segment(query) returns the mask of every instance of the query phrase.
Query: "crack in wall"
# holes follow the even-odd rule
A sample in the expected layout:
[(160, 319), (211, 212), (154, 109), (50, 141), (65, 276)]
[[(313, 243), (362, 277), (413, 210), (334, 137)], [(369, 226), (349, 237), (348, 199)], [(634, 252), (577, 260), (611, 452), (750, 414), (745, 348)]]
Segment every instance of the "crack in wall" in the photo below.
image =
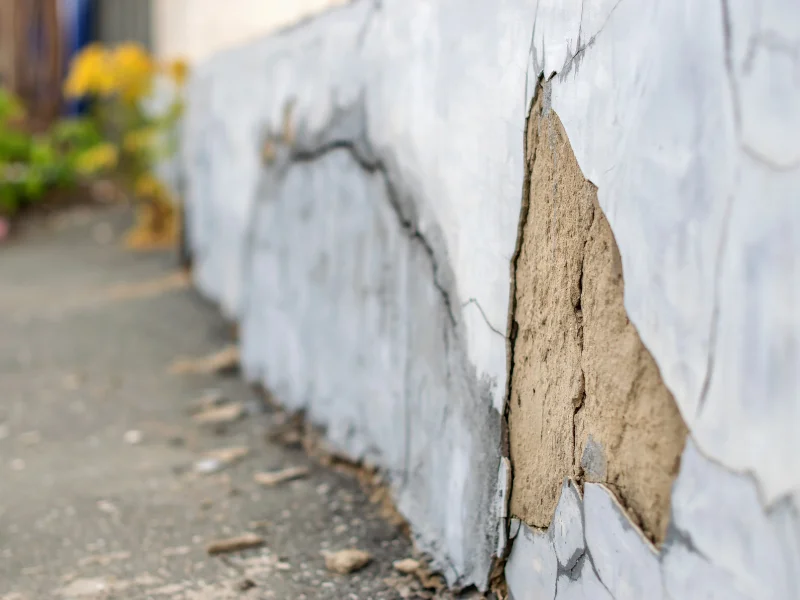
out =
[(594, 45), (596, 39), (605, 28), (614, 13), (623, 0), (618, 0), (609, 12), (601, 25), (586, 43), (581, 44), (581, 38), (583, 31), (584, 0), (582, 0), (579, 28), (575, 51), (567, 55), (560, 71), (551, 73), (547, 78), (549, 80), (557, 75), (560, 81), (563, 81), (573, 68), (578, 69), (586, 51)]
[(505, 335), (491, 324), (488, 318), (483, 309), (479, 303), (476, 298), (470, 298), (465, 302), (461, 305), (462, 309), (470, 305), (476, 306), (486, 324), (490, 330), (505, 339)]
[(315, 162), (327, 154), (339, 150), (343, 150), (349, 153), (356, 163), (368, 174), (379, 174), (385, 184), (390, 205), (401, 227), (410, 239), (419, 243), (429, 258), (433, 272), (433, 283), (441, 295), (450, 323), (454, 328), (457, 324), (457, 319), (453, 310), (450, 294), (441, 281), (440, 275), (441, 269), (433, 248), (429, 241), (415, 225), (412, 220), (404, 215), (399, 197), (399, 193), (391, 178), (389, 171), (381, 159), (375, 158), (370, 161), (358, 147), (358, 142), (350, 139), (335, 139), (310, 149), (293, 149), (288, 160), (288, 165)]
[(727, 248), (734, 201), (732, 193), (728, 198), (723, 216), (721, 232), (719, 238), (717, 252), (714, 269), (713, 300), (712, 310), (709, 327), (707, 359), (704, 376), (695, 412), (696, 418), (701, 415), (706, 405), (715, 369), (721, 305), (721, 282)]
[[(743, 132), (743, 112), (737, 74), (733, 58), (733, 38), (731, 14), (729, 0), (720, 0), (723, 40), (724, 65), (727, 76), (734, 116), (734, 128), (738, 147), (743, 154), (762, 166), (776, 173), (788, 173), (800, 169), (800, 160), (782, 164), (754, 148), (744, 140)], [(754, 47), (760, 38), (770, 32), (759, 32), (749, 40), (747, 51), (742, 65), (745, 73), (749, 71), (755, 50)], [(797, 61), (798, 53), (797, 48), (785, 47), (779, 39), (774, 41), (781, 50), (789, 53), (793, 61)]]

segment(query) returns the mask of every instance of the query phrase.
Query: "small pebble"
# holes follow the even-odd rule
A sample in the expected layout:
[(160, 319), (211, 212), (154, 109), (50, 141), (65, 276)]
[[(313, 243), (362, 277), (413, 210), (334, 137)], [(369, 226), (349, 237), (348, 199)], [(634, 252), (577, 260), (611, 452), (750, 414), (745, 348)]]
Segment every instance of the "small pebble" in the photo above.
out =
[(331, 571), (338, 574), (345, 575), (359, 570), (363, 568), (372, 561), (372, 557), (368, 552), (356, 549), (346, 549), (335, 552), (325, 552), (324, 555), (326, 568)]
[(138, 430), (128, 430), (124, 435), (124, 440), (126, 444), (133, 445), (138, 445), (142, 443), (143, 439), (143, 435), (142, 431)]

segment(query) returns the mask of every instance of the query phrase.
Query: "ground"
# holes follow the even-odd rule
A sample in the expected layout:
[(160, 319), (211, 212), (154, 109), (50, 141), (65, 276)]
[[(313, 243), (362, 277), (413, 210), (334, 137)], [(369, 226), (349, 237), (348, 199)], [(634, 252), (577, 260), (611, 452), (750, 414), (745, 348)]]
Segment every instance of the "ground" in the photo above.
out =
[[(385, 520), (354, 476), (318, 465), (304, 451), (268, 442), (268, 433), (285, 415), (263, 403), (261, 395), (236, 375), (171, 373), (169, 368), (177, 358), (209, 355), (231, 343), (233, 333), (214, 307), (203, 301), (178, 272), (174, 253), (134, 254), (120, 248), (119, 239), (131, 216), (121, 208), (83, 209), (37, 220), (0, 248), (0, 600), (38, 600), (48, 598), (210, 598), (398, 598), (398, 590), (384, 581), (393, 574), (392, 561), (411, 556), (411, 544), (398, 528)], [(198, 398), (215, 390), (231, 402), (243, 402), (247, 416), (232, 425), (208, 430), (194, 421), (187, 410)], [(348, 548), (367, 550), (374, 559), (364, 570), (343, 577), (327, 571), (323, 553)], [(210, 475), (196, 472), (204, 451), (242, 446), (250, 451), (244, 459)], [(250, 532), (264, 537), (263, 547), (214, 557), (206, 552), (208, 542)], [(307, 465), (310, 475), (272, 488), (254, 483), (254, 473)]]

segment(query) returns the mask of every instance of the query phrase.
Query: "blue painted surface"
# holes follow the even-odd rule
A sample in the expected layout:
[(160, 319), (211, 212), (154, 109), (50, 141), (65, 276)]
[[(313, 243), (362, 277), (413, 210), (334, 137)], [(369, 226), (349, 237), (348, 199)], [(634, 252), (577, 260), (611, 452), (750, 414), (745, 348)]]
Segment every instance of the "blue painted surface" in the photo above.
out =
[[(96, 10), (96, 3), (92, 0), (61, 0), (64, 18), (66, 45), (66, 59), (68, 64), (79, 51), (94, 40), (93, 22)], [(79, 115), (86, 111), (87, 101), (80, 101), (69, 101), (65, 103), (65, 111), (71, 115)]]

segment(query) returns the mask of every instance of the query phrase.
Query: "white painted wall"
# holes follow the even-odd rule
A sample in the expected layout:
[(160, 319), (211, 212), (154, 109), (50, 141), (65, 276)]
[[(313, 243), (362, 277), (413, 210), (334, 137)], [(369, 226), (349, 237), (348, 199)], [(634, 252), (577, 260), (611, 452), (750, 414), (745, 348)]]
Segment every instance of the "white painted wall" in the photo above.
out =
[[(241, 322), (247, 375), (268, 384), (290, 406), (305, 408), (343, 450), (381, 465), (391, 476), (401, 510), (451, 582), (485, 584), (504, 510), (496, 498), (500, 416), (503, 404), (508, 276), (522, 189), (522, 139), (527, 109), (539, 74), (550, 79), (552, 106), (562, 120), (583, 172), (595, 185), (622, 254), (628, 314), (657, 362), (692, 432), (673, 496), (673, 527), (661, 552), (649, 547), (604, 487), (588, 485), (584, 496), (568, 499), (562, 530), (517, 534), (508, 571), (515, 598), (526, 598), (527, 590), (548, 590), (562, 598), (771, 598), (792, 600), (800, 596), (800, 455), (794, 450), (800, 425), (800, 315), (794, 306), (800, 287), (800, 152), (796, 151), (800, 104), (797, 71), (800, 11), (791, 0), (699, 3), (692, 0), (540, 0), (384, 0), (379, 4), (357, 2), (289, 32), (217, 56), (196, 73), (184, 146), (191, 236), (198, 286)], [(260, 154), (265, 133), (282, 131), (284, 108), (292, 100), (293, 143), (282, 145), (275, 163), (263, 164)], [(579, 557), (571, 564), (557, 553), (559, 537), (572, 528)]]
[(286, 27), (332, 6), (342, 4), (349, 0), (153, 0), (153, 24), (155, 53), (162, 58), (184, 57), (192, 62), (201, 61), (217, 52), (243, 43), (280, 28)]

